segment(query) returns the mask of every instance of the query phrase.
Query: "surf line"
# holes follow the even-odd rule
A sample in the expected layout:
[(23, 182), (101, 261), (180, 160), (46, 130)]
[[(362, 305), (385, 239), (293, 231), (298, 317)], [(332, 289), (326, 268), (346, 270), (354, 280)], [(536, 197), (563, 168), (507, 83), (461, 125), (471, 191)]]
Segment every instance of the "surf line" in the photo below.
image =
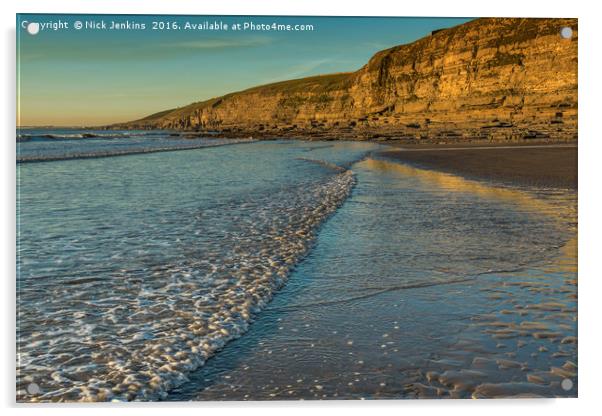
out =
[(30, 157), (25, 157), (17, 158), (16, 163), (18, 164), (29, 163), (36, 163), (71, 160), (91, 159), (124, 156), (152, 153), (180, 151), (217, 147), (231, 145), (251, 143), (257, 142), (260, 140), (252, 139), (235, 139), (230, 142), (215, 144), (207, 144), (179, 147), (165, 147), (149, 149), (143, 149), (129, 150), (117, 152), (89, 153), (78, 153), (69, 155)]

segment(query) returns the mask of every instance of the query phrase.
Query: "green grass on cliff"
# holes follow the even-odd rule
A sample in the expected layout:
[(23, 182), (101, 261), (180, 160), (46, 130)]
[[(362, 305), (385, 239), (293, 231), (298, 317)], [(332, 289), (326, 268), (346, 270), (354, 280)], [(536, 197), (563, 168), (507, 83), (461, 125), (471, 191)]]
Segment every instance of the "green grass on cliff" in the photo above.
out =
[(243, 91), (240, 93), (260, 93), (270, 95), (278, 93), (288, 93), (309, 92), (318, 90), (324, 92), (340, 90), (344, 89), (349, 86), (349, 80), (352, 73), (334, 73), (336, 74), (321, 75), (298, 79), (288, 80), (251, 88)]
[[(196, 102), (180, 108), (167, 110), (152, 114), (135, 122), (152, 122), (166, 116), (176, 116), (183, 115), (195, 110), (210, 107), (210, 106), (217, 107), (223, 102), (238, 96), (243, 96), (248, 94), (275, 95), (279, 94), (288, 95), (299, 93), (318, 92), (324, 93), (346, 89), (351, 83), (350, 79), (353, 73), (337, 73), (333, 74), (321, 75), (298, 79), (289, 80), (253, 87), (249, 89), (206, 100), (207, 101)], [(315, 98), (318, 104), (330, 99), (326, 94), (322, 94)]]

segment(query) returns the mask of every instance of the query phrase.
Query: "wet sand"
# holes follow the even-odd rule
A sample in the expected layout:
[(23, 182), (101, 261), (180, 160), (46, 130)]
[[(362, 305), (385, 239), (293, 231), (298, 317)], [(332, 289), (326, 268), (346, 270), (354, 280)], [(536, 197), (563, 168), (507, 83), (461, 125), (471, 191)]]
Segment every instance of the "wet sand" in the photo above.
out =
[[(115, 183), (115, 177), (132, 177), (141, 189), (126, 194), (128, 206), (146, 205), (150, 186), (161, 208), (154, 218), (149, 210), (127, 214), (114, 227), (120, 234), (108, 234), (116, 253), (126, 253), (124, 262), (91, 244), (96, 241), (105, 248), (104, 230), (118, 208), (97, 211), (95, 203), (80, 215), (100, 220), (65, 234), (64, 227), (41, 228), (39, 234), (51, 236), (62, 255), (51, 275), (45, 262), (32, 290), (22, 290), (20, 299), (27, 306), (20, 318), (20, 334), (33, 335), (18, 351), (23, 370), (17, 384), (19, 401), (129, 400), (233, 400), (542, 397), (577, 397), (577, 331), (576, 192), (568, 189), (507, 187), (367, 156), (382, 150), (359, 143), (291, 143), (273, 142), (199, 152), (179, 152), (135, 158), (142, 166), (116, 158), (108, 171), (101, 160), (65, 163), (66, 167), (91, 173), (77, 183), (84, 189), (98, 189), (99, 183)], [(35, 170), (22, 178), (43, 178), (29, 193), (49, 202), (30, 203), (29, 224), (46, 219), (41, 213), (63, 207), (64, 195), (47, 196), (43, 191), (58, 181), (51, 164), (23, 164), (23, 169)], [(71, 321), (76, 317), (75, 332), (36, 331), (35, 325)], [(95, 272), (96, 259), (82, 248), (122, 265), (118, 268)], [(27, 258), (44, 258), (49, 239), (39, 244), (22, 253)], [(156, 171), (163, 188), (148, 171), (173, 166), (187, 175), (172, 177), (180, 185), (174, 189), (170, 171)], [(102, 203), (119, 200), (124, 188), (99, 193)], [(43, 395), (30, 397), (27, 387), (35, 381)], [(68, 258), (85, 259), (90, 263), (66, 264)], [(283, 179), (265, 188), (258, 186), (275, 179)], [(54, 293), (45, 302), (38, 294)], [(135, 223), (142, 234), (125, 225)], [(75, 238), (60, 241), (56, 234)], [(87, 314), (91, 306), (99, 315)]]
[(577, 189), (577, 146), (570, 145), (540, 146), (436, 146), (410, 146), (392, 145), (401, 148), (383, 152), (382, 156), (424, 168), (434, 169), (463, 176), (473, 179), (482, 179), (518, 185), (529, 185), (569, 189)]
[(351, 197), (322, 228), (310, 255), (296, 267), (286, 285), (256, 319), (249, 333), (227, 345), (184, 384), (171, 392), (165, 400), (289, 400), (552, 397), (576, 397), (578, 389), (577, 354), (576, 193), (570, 190), (505, 187), (368, 157), (352, 166), (358, 180)]

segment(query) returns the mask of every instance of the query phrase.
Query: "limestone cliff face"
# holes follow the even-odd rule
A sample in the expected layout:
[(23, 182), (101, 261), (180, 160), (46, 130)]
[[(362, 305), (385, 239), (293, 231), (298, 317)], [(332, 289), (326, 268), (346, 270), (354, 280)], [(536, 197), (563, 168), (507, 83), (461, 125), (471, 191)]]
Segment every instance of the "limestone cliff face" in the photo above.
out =
[[(355, 72), (319, 76), (261, 86), (172, 110), (165, 111), (127, 124), (128, 128), (161, 128), (273, 134), (280, 132), (306, 133), (323, 131), (380, 136), (404, 135), (418, 131), (424, 133), (425, 129), (476, 128), (506, 129), (516, 127), (544, 134), (559, 133), (575, 138), (577, 114), (577, 19), (528, 19), (484, 18), (437, 32), (410, 44), (398, 46), (376, 53), (365, 66)], [(566, 26), (573, 28), (573, 38), (564, 40), (560, 35), (560, 29)]]

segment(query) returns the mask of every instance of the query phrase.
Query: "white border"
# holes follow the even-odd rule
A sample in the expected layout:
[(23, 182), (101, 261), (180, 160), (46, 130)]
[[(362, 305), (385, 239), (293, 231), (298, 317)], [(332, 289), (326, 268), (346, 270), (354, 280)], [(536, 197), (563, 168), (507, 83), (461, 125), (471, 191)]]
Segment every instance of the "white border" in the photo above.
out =
[[(496, 2), (460, 0), (394, 1), (373, 0), (355, 3), (343, 0), (266, 1), (258, 0), (222, 0), (210, 2), (199, 0), (22, 0), (14, 3), (2, 2), (3, 43), (3, 60), (2, 71), (5, 96), (1, 103), (3, 123), (1, 180), (3, 225), (1, 255), (3, 269), (2, 280), (2, 328), (0, 386), (3, 407), (9, 408), (6, 414), (30, 414), (35, 411), (59, 415), (74, 413), (104, 414), (108, 411), (117, 414), (137, 412), (162, 415), (167, 411), (183, 414), (222, 413), (261, 415), (269, 413), (290, 415), (339, 411), (354, 415), (372, 411), (380, 414), (421, 413), (443, 413), (447, 415), (504, 415), (528, 412), (544, 412), (548, 414), (587, 414), (600, 407), (597, 399), (601, 374), (600, 361), (601, 347), (599, 298), (602, 294), (600, 264), (597, 246), (602, 231), (599, 216), (602, 210), (598, 188), (602, 150), (602, 139), (599, 127), (595, 123), (601, 108), (598, 101), (602, 96), (600, 85), (600, 45), (601, 15), (595, 11), (594, 1), (552, 0), (537, 3), (520, 0), (507, 0)], [(15, 17), (16, 12), (43, 13), (81, 13), (281, 15), (435, 16), (448, 17), (482, 16), (509, 17), (579, 17), (579, 189), (579, 399), (549, 400), (460, 401), (434, 400), (428, 401), (328, 402), (209, 403), (179, 404), (163, 403), (139, 405), (95, 406), (15, 406), (14, 392), (15, 228)]]

